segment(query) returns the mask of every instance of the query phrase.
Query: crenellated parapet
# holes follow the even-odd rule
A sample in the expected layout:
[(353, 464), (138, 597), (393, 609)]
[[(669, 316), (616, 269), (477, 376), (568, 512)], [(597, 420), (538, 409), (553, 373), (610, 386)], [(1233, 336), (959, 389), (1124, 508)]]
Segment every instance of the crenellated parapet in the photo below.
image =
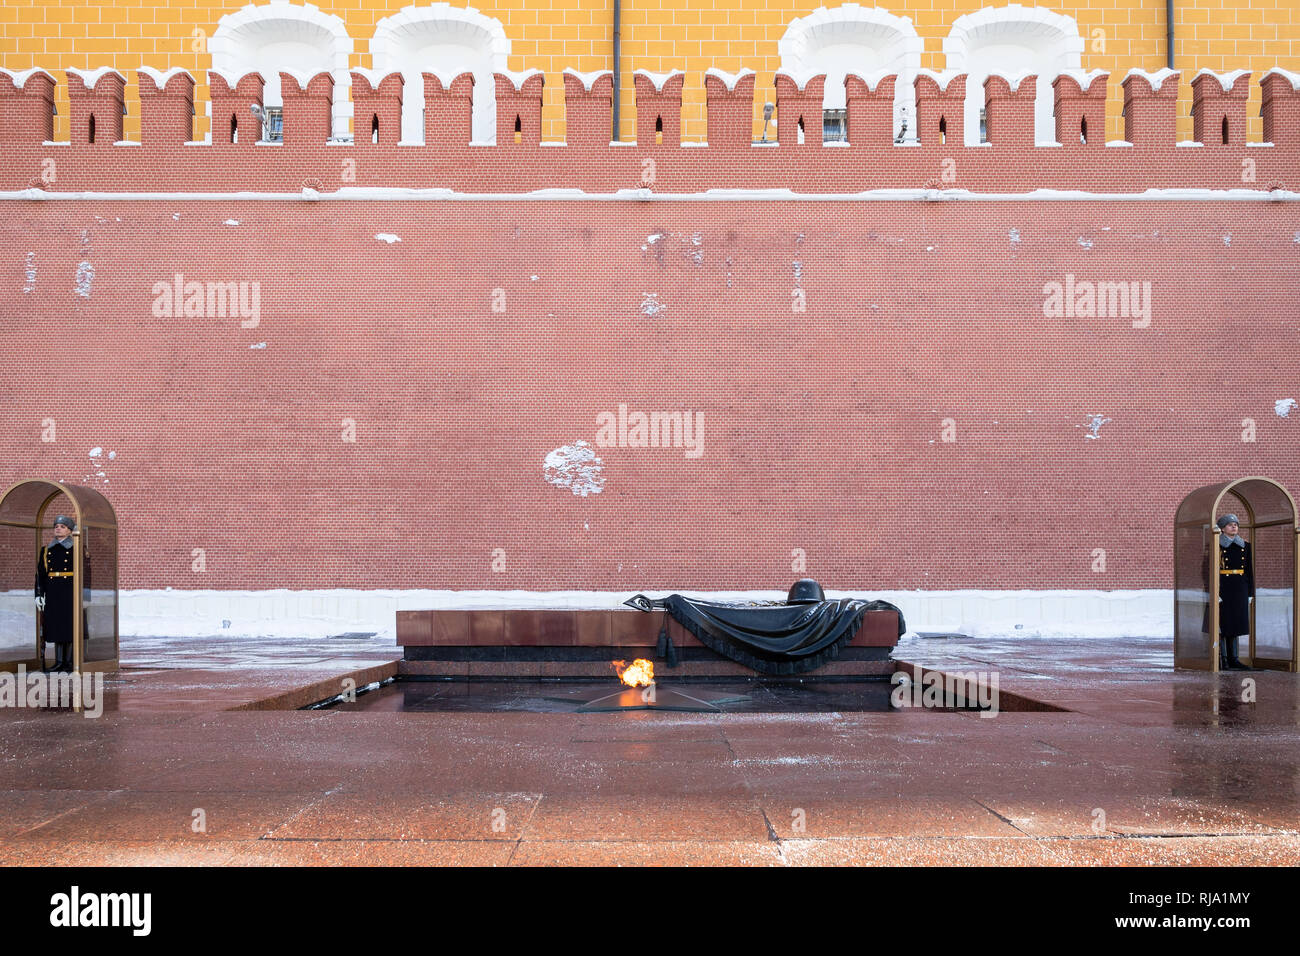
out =
[(685, 74), (680, 70), (660, 73), (637, 70), (634, 74), (637, 114), (637, 145), (658, 145), (675, 147), (681, 145), (681, 118), (682, 96)]
[(1087, 72), (1079, 71), (1061, 74), (1053, 80), (1055, 133), (1056, 140), (1063, 148), (1097, 148), (1105, 145), (1106, 96), (1109, 74), (1103, 70)]
[(111, 145), (122, 140), (125, 109), (125, 76), (109, 67), (90, 70), (68, 69), (66, 72), (70, 105), (70, 135), (73, 145)]
[(898, 74), (880, 72), (864, 75), (848, 74), (845, 79), (848, 142), (853, 146), (887, 146), (895, 141), (894, 118), (894, 101)]
[(355, 69), (351, 71), (354, 111), (354, 143), (360, 146), (377, 145), (397, 145), (401, 140), (401, 125), (404, 79), (401, 73), (380, 75), (371, 70)]
[(497, 145), (511, 145), (538, 146), (541, 141), (541, 122), (544, 82), (544, 74), (536, 68), (520, 72), (498, 72), (494, 74), (497, 121)]
[(1247, 102), (1250, 92), (1250, 71), (1240, 70), (1225, 74), (1217, 74), (1208, 70), (1202, 70), (1192, 79), (1193, 101), (1192, 109), (1194, 141), (1206, 145), (1240, 145), (1245, 142), (1247, 126)]
[(331, 74), (323, 71), (311, 76), (289, 71), (280, 71), (281, 91), (283, 102), (283, 141), (286, 146), (327, 142), (331, 136), (334, 86), (334, 80)]
[(964, 144), (964, 109), (967, 75), (950, 71), (940, 72), (921, 70), (913, 81), (915, 89), (918, 139), (923, 146), (960, 146)]
[(821, 147), (823, 143), (823, 126), (822, 117), (826, 74), (822, 73), (794, 76), (779, 71), (774, 78), (777, 99), (776, 108), (778, 123), (778, 143), (783, 146)]
[(18, 72), (0, 70), (0, 144), (39, 144), (53, 139), (56, 79), (49, 73), (39, 68)]
[(1261, 109), (1263, 128), (1263, 140), (1278, 146), (1300, 146), (1300, 73), (1274, 69), (1265, 73), (1260, 83), (1262, 92)]
[(164, 144), (189, 141), (193, 135), (194, 95), (195, 82), (192, 75), (181, 69), (161, 71), (142, 66), (137, 72), (140, 102), (140, 127), (141, 143), (147, 145)]
[(1022, 73), (1007, 77), (995, 74), (986, 78), (984, 82), (987, 138), (989, 142), (1002, 146), (1032, 147), (1035, 143), (1034, 112), (1037, 76)]
[(1172, 146), (1176, 140), (1177, 100), (1179, 73), (1171, 68), (1157, 71), (1131, 70), (1122, 81), (1124, 105), (1123, 114), (1126, 141), (1136, 146)]
[[(281, 70), (277, 104), (262, 73), (208, 73), (212, 160), (202, 160), (204, 143), (192, 143), (196, 83), (188, 71), (141, 68), (138, 73), (141, 143), (121, 144), (126, 81), (116, 70), (67, 70), (72, 150), (63, 150), (57, 179), (42, 177), (38, 162), (50, 143), (59, 80), (45, 70), (0, 73), (0, 190), (22, 189), (39, 180), (44, 190), (170, 188), (195, 190), (328, 184), (353, 148), (381, 161), (352, 166), (347, 185), (430, 187), (491, 192), (562, 188), (616, 190), (638, 183), (648, 193), (735, 188), (782, 188), (856, 192), (873, 188), (955, 188), (990, 191), (1053, 189), (1139, 192), (1149, 188), (1296, 190), (1300, 185), (1300, 75), (1275, 68), (1259, 78), (1265, 143), (1247, 142), (1244, 135), (1252, 74), (1199, 72), (1191, 83), (1195, 136), (1206, 149), (1176, 149), (1178, 73), (1132, 71), (1123, 78), (1125, 141), (1106, 142), (1108, 74), (1074, 71), (1052, 78), (1057, 150), (1036, 139), (1035, 107), (1040, 76), (990, 74), (974, 92), (965, 73), (920, 70), (914, 77), (915, 115), (899, 109), (896, 73), (849, 74), (844, 78), (846, 142), (824, 143), (825, 73), (776, 74), (773, 79), (774, 115), (765, 120), (754, 71), (708, 71), (702, 78), (708, 109), (708, 141), (682, 143), (682, 93), (692, 78), (681, 71), (634, 74), (638, 140), (614, 145), (655, 148), (655, 175), (646, 180), (640, 152), (611, 148), (613, 77), (608, 71), (564, 73), (567, 142), (540, 154), (544, 74), (495, 72), (496, 144), (473, 141), (474, 104), (482, 89), (473, 73), (422, 72), (414, 92), (412, 74), (354, 69), (341, 82), (329, 71), (308, 76)], [(403, 107), (423, 95), (423, 142), (403, 139)], [(969, 93), (983, 94), (983, 131), (964, 129)], [(339, 96), (350, 96), (353, 136), (338, 136)], [(150, 152), (188, 143), (195, 147), (159, 163)], [(529, 146), (528, 160), (510, 149)], [(118, 143), (131, 150), (99, 150)]]
[(609, 144), (612, 133), (612, 109), (613, 89), (612, 72), (608, 70), (583, 73), (567, 68), (563, 74), (565, 93), (566, 127), (566, 143), (576, 146), (590, 146)]
[(212, 144), (252, 149), (262, 137), (262, 122), (260, 118), (263, 107), (265, 79), (260, 73), (255, 72), (235, 77), (214, 70), (209, 72), (209, 92), (211, 108)]
[(753, 70), (744, 69), (736, 73), (729, 73), (716, 69), (709, 69), (704, 78), (707, 102), (707, 142), (711, 148), (748, 146), (752, 143), (753, 129), (753, 96), (756, 76)]
[(428, 72), (422, 73), (425, 101), (424, 124), (425, 146), (463, 147), (468, 145), (472, 138), (473, 90), (475, 81), (472, 72), (463, 72), (454, 76)]

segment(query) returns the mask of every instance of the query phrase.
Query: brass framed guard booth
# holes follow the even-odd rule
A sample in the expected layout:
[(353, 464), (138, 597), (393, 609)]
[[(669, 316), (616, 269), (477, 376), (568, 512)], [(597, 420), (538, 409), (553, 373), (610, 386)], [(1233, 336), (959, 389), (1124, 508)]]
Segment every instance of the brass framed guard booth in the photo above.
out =
[(1256, 596), (1250, 607), (1249, 663), (1253, 667), (1297, 672), (1297, 608), (1295, 598), (1300, 585), (1297, 558), (1300, 554), (1300, 540), (1295, 500), (1282, 485), (1266, 477), (1252, 476), (1198, 488), (1183, 499), (1176, 513), (1174, 538), (1175, 600), (1175, 667), (1219, 671), (1219, 559), (1217, 518), (1224, 513), (1238, 514), (1241, 536), (1251, 544)]
[[(36, 569), (41, 547), (53, 541), (53, 519), (61, 513), (71, 516), (77, 525), (74, 533), (73, 606), (83, 612), (73, 614), (73, 668), (79, 672), (117, 670), (119, 653), (117, 524), (113, 507), (99, 492), (91, 488), (46, 480), (28, 480), (11, 485), (0, 500), (0, 671), (14, 672), (22, 664), (30, 671), (42, 667), (40, 622), (35, 603)], [(46, 655), (52, 655), (53, 648), (45, 648)]]

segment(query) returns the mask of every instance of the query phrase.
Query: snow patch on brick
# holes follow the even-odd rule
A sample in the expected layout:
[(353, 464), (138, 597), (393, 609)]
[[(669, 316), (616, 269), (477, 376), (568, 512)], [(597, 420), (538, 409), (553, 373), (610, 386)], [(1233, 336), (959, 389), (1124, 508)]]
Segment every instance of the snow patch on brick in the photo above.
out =
[(590, 443), (584, 440), (578, 440), (571, 444), (553, 450), (546, 455), (543, 464), (543, 476), (546, 481), (559, 487), (569, 488), (575, 496), (585, 497), (590, 494), (597, 494), (602, 491), (605, 482), (603, 461), (596, 454)]
[(17, 89), (22, 90), (29, 79), (36, 74), (42, 74), (46, 76), (53, 82), (57, 83), (57, 81), (48, 71), (38, 68), (26, 69), (28, 70), (16, 71), (5, 69), (0, 69), (0, 75), (4, 75), (9, 77)]
[(1003, 72), (995, 70), (988, 73), (988, 78), (997, 77), (1003, 79), (1008, 85), (1011, 92), (1016, 92), (1020, 84), (1028, 77), (1038, 75), (1032, 70), (1024, 70)]
[(1230, 92), (1236, 81), (1243, 75), (1248, 75), (1250, 71), (1246, 69), (1240, 69), (1225, 73), (1218, 73), (1212, 70), (1206, 68), (1200, 70), (1193, 79), (1203, 76), (1209, 76), (1215, 78), (1220, 84), (1225, 93)]
[(1297, 401), (1293, 398), (1278, 399), (1275, 403), (1275, 411), (1278, 416), (1285, 418), (1289, 417), (1290, 413), (1297, 405)]
[(1300, 72), (1291, 71), (1277, 67), (1274, 67), (1263, 74), (1261, 81), (1271, 75), (1277, 75), (1281, 77), (1291, 84), (1293, 90), (1300, 91)]
[(660, 301), (657, 293), (645, 293), (640, 309), (645, 316), (656, 317), (666, 311), (666, 304)]
[(662, 92), (665, 83), (676, 76), (684, 75), (684, 72), (680, 70), (673, 70), (666, 72), (658, 73), (640, 69), (634, 71), (634, 75), (646, 77), (653, 85), (658, 92)]
[(93, 90), (103, 76), (107, 74), (112, 74), (120, 78), (125, 84), (126, 78), (122, 73), (111, 67), (100, 67), (93, 69), (85, 69), (69, 68), (65, 69), (65, 73), (78, 76), (83, 82), (87, 89)]
[(389, 244), (397, 243), (402, 241), (400, 237), (394, 234), (384, 233), (380, 233), (373, 236), (377, 240)]
[(1100, 437), (1099, 432), (1101, 426), (1112, 421), (1110, 418), (1100, 414), (1089, 415), (1087, 424), (1088, 432), (1084, 437), (1087, 439), (1097, 439)]
[(27, 294), (34, 291), (37, 274), (37, 269), (35, 263), (35, 252), (28, 252), (26, 258), (24, 270), (24, 280), (23, 293)]
[(1156, 71), (1151, 71), (1135, 68), (1128, 71), (1124, 78), (1125, 82), (1131, 77), (1141, 77), (1148, 82), (1153, 92), (1158, 92), (1165, 81), (1171, 77), (1179, 76), (1179, 71), (1165, 67)]
[(929, 69), (922, 69), (917, 71), (917, 76), (924, 76), (934, 81), (941, 91), (945, 91), (950, 82), (954, 79), (959, 76), (965, 75), (964, 71), (958, 70), (949, 70), (937, 71)]
[(583, 73), (571, 68), (566, 68), (563, 73), (574, 77), (580, 81), (587, 92), (591, 92), (593, 84), (602, 77), (608, 75), (612, 76), (611, 70), (600, 70)]
[(80, 297), (88, 299), (91, 295), (95, 273), (93, 264), (87, 260), (83, 260), (78, 264), (75, 281), (74, 293)]
[(533, 68), (521, 71), (515, 71), (501, 70), (495, 71), (500, 75), (508, 79), (513, 86), (516, 92), (521, 91), (525, 82), (533, 76), (544, 73), (540, 69)]
[(223, 225), (234, 227), (241, 226), (241, 221), (234, 219), (228, 219), (224, 221)]
[(712, 76), (720, 80), (726, 87), (728, 91), (734, 92), (737, 83), (746, 76), (755, 74), (753, 70), (746, 68), (734, 73), (729, 73), (716, 68), (711, 68), (706, 71), (705, 76)]
[(785, 69), (778, 71), (777, 76), (783, 76), (792, 81), (800, 92), (803, 92), (810, 81), (820, 76), (825, 76), (825, 71), (814, 68), (799, 70), (791, 70)]
[(141, 65), (136, 72), (148, 76), (152, 79), (159, 90), (163, 89), (171, 79), (180, 74), (190, 75), (184, 67), (175, 67), (163, 70)]

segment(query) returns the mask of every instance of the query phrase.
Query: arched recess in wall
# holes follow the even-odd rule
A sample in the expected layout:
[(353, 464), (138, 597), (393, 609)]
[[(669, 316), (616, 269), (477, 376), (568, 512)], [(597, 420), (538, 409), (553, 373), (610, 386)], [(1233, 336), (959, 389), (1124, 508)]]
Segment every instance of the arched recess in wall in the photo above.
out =
[[(354, 44), (341, 18), (324, 13), (312, 4), (295, 5), (284, 0), (273, 0), (266, 4), (246, 6), (221, 18), (208, 46), (213, 68), (234, 80), (250, 72), (260, 72), (265, 79), (264, 104), (269, 107), (282, 107), (279, 71), (283, 70), (309, 75), (330, 71), (334, 81), (332, 116), (332, 135), (347, 138), (351, 114), (349, 60)], [(239, 117), (241, 127), (247, 118)]]
[(1063, 71), (1081, 69), (1082, 40), (1077, 23), (1072, 17), (1041, 8), (1014, 4), (1003, 7), (986, 8), (961, 16), (955, 21), (943, 44), (946, 69), (967, 72), (965, 112), (966, 141), (972, 144), (980, 142), (980, 113), (984, 106), (984, 81), (991, 72), (1007, 75), (1025, 72), (1037, 74), (1035, 109), (1035, 141), (1047, 143), (1055, 142), (1053, 79)]
[(877, 7), (846, 4), (835, 8), (822, 7), (804, 17), (793, 20), (778, 43), (781, 70), (793, 75), (826, 73), (823, 108), (825, 112), (825, 140), (842, 139), (836, 129), (846, 107), (844, 80), (847, 73), (853, 72), (866, 78), (876, 74), (897, 73), (894, 108), (894, 127), (895, 137), (907, 123), (906, 140), (916, 139), (914, 78), (921, 65), (923, 43), (910, 20)]
[(403, 96), (402, 141), (417, 143), (424, 142), (424, 93), (422, 72), (436, 73), (448, 81), (466, 70), (474, 74), (472, 137), (475, 142), (496, 143), (496, 113), (494, 72), (505, 72), (511, 45), (501, 22), (471, 8), (453, 7), (445, 2), (422, 6), (409, 6), (378, 22), (371, 44), (372, 67), (379, 75), (401, 71), (404, 77)]

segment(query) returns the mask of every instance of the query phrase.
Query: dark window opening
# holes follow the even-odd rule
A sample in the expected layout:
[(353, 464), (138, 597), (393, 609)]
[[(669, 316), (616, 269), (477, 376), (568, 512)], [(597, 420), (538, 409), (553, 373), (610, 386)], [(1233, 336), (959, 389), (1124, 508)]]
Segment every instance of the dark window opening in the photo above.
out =
[(980, 143), (988, 142), (988, 134), (987, 109), (981, 109), (979, 114), (980, 134)]
[(938, 127), (940, 144), (946, 144), (946, 116), (940, 116)]
[(521, 143), (522, 137), (522, 130), (521, 117), (517, 114), (514, 124), (514, 142), (517, 144)]
[(1081, 144), (1087, 144), (1087, 124), (1086, 117), (1082, 117), (1080, 125), (1080, 140)]
[(825, 109), (823, 113), (823, 142), (840, 142), (847, 141), (847, 110), (841, 109)]
[(377, 114), (372, 114), (371, 133), (371, 142), (376, 145), (379, 141), (379, 128), (380, 130), (379, 120)]
[(265, 133), (265, 139), (269, 142), (280, 142), (283, 138), (283, 107), (265, 107), (266, 128)]
[(1222, 118), (1221, 129), (1221, 142), (1225, 145), (1229, 144), (1229, 124), (1226, 116)]
[(230, 143), (234, 144), (238, 142), (238, 123), (237, 116), (232, 113), (230, 120)]
[(656, 144), (662, 144), (663, 140), (663, 126), (662, 115), (656, 117), (655, 133), (656, 135)]
[(89, 143), (94, 144), (96, 140), (96, 120), (93, 113), (89, 116), (88, 131)]

